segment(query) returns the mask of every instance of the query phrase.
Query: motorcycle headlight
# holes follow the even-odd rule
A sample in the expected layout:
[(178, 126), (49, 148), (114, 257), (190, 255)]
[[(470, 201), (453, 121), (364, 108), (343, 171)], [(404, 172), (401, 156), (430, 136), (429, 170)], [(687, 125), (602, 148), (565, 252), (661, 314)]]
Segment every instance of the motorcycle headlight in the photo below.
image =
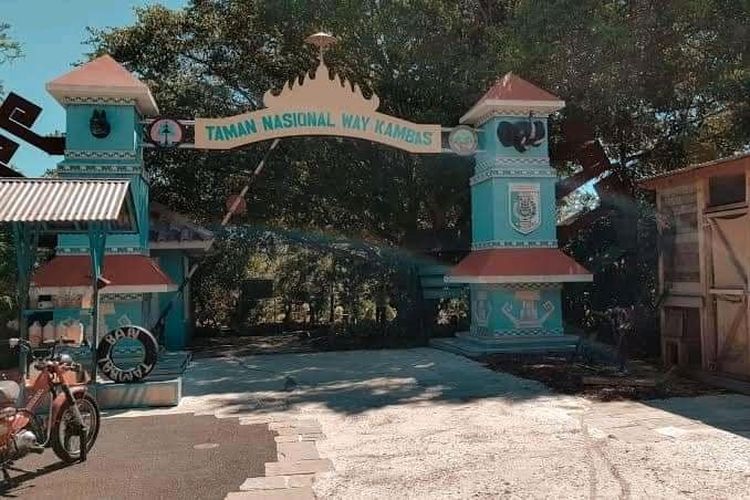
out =
[(12, 417), (16, 415), (17, 411), (18, 410), (14, 407), (9, 407), (11, 406), (0, 409), (0, 419)]

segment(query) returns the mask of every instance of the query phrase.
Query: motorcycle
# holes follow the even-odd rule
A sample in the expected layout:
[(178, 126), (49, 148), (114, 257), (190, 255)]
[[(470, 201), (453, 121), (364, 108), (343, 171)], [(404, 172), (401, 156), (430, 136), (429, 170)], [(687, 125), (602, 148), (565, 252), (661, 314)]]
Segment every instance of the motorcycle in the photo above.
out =
[[(0, 467), (6, 482), (10, 482), (9, 470), (20, 470), (13, 467), (13, 462), (31, 453), (41, 454), (50, 445), (55, 453), (64, 463), (72, 463), (79, 460), (85, 461), (89, 450), (93, 447), (99, 432), (101, 416), (96, 399), (88, 392), (86, 384), (69, 381), (83, 371), (81, 365), (74, 362), (68, 354), (57, 354), (54, 346), (48, 357), (34, 357), (30, 342), (22, 339), (9, 339), (10, 347), (22, 349), (32, 356), (32, 365), (36, 372), (26, 386), (29, 394), (25, 402), (21, 401), (21, 386), (13, 380), (0, 380)], [(39, 412), (44, 405), (44, 397), (50, 394), (46, 423)]]

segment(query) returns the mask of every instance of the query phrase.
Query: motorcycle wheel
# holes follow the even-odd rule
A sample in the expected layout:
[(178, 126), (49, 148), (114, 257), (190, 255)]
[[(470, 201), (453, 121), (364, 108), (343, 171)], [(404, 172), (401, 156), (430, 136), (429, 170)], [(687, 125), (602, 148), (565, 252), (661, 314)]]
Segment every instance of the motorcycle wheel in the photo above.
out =
[[(80, 459), (81, 443), (79, 428), (71, 402), (65, 401), (55, 417), (51, 431), (51, 441), (54, 453), (62, 460), (67, 463), (71, 463)], [(85, 394), (81, 397), (74, 398), (86, 426), (88, 430), (85, 443), (87, 453), (93, 446), (99, 433), (100, 423), (100, 411), (96, 401), (90, 394)]]

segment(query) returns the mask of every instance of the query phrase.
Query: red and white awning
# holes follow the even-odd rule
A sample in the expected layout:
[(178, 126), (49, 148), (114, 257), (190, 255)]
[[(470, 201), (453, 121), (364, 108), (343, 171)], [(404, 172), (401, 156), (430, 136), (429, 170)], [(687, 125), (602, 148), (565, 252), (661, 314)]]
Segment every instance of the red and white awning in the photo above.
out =
[(445, 276), (445, 283), (534, 283), (557, 282), (588, 282), (593, 280), (592, 274), (582, 266), (557, 248), (508, 248), (506, 249), (490, 249), (473, 251), (451, 270), (449, 274)]
[[(110, 283), (101, 289), (102, 293), (153, 293), (174, 291), (178, 288), (150, 257), (142, 255), (105, 255), (101, 275)], [(41, 295), (65, 293), (85, 293), (91, 290), (92, 281), (90, 257), (85, 255), (70, 255), (66, 256), (56, 256), (36, 270), (31, 281), (31, 286)]]

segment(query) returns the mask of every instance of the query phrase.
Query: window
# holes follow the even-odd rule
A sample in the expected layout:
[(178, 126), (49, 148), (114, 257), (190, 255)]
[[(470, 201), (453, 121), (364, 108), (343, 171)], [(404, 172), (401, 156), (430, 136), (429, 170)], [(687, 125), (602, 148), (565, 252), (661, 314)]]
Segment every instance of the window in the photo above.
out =
[(745, 188), (746, 190), (745, 173), (732, 175), (719, 175), (710, 177), (709, 182), (709, 206), (713, 207), (723, 205), (738, 203), (744, 203), (746, 199)]

